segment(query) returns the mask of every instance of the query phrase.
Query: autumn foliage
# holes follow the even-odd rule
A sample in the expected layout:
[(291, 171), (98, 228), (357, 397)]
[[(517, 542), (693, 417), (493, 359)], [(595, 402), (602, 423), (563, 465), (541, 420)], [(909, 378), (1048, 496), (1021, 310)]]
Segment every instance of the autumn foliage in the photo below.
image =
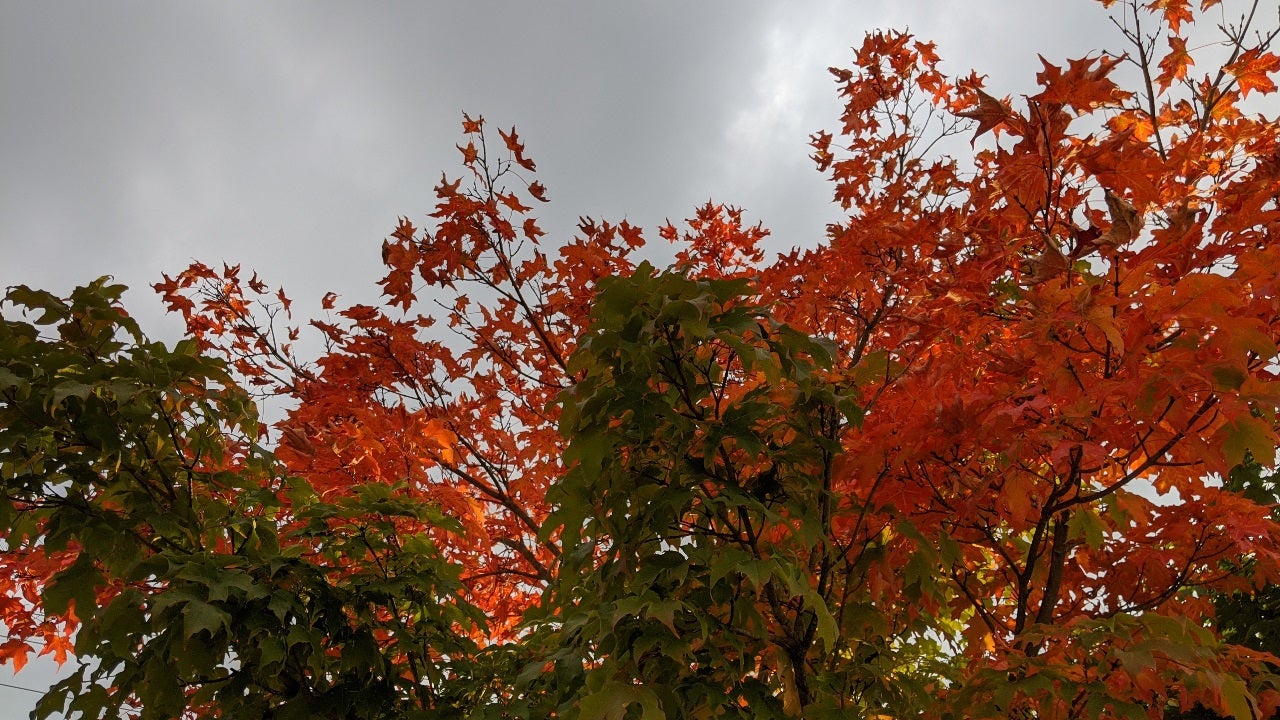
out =
[[(832, 69), (845, 109), (837, 129), (812, 136), (812, 154), (846, 216), (813, 245), (770, 259), (739, 209), (709, 204), (657, 235), (678, 247), (671, 269), (641, 263), (642, 229), (584, 218), (573, 240), (549, 242), (533, 210), (549, 199), (519, 136), (464, 116), (461, 177), (443, 177), (426, 229), (403, 219), (382, 247), (384, 304), (344, 306), (330, 293), (323, 319), (295, 322), (287, 294), (235, 266), (194, 265), (155, 286), (190, 336), (173, 349), (146, 340), (118, 304), (119, 289), (100, 281), (65, 299), (18, 287), (7, 298), (34, 321), (6, 320), (0, 336), (0, 474), (4, 484), (0, 658), (20, 669), (33, 651), (98, 659), (52, 691), (38, 711), (210, 717), (1159, 717), (1196, 707), (1239, 718), (1271, 717), (1280, 706), (1274, 656), (1225, 641), (1215, 625), (1213, 598), (1280, 583), (1280, 529), (1267, 506), (1225, 479), (1275, 466), (1280, 402), (1280, 126), (1266, 110), (1280, 67), (1265, 6), (1107, 1), (1125, 49), (1057, 63), (1041, 59), (1035, 95), (1005, 98), (978, 77), (944, 74), (934, 46), (897, 31), (869, 34), (848, 69)], [(294, 349), (303, 332), (318, 333), (325, 350), (312, 360)], [(283, 416), (269, 427), (258, 422), (253, 397)], [(1196, 21), (1221, 9), (1221, 26)]]

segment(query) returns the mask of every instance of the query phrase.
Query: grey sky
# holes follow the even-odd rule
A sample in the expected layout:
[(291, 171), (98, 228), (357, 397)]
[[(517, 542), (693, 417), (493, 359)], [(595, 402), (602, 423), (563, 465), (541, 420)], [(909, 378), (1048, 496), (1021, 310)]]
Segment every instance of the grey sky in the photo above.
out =
[[(815, 243), (833, 214), (828, 187), (807, 158), (807, 134), (836, 125), (838, 106), (827, 66), (844, 65), (868, 28), (903, 27), (936, 42), (951, 72), (978, 68), (996, 96), (1026, 92), (1040, 67), (1037, 52), (1054, 61), (1120, 45), (1100, 6), (1087, 0), (836, 2), (493, 2), (342, 4), (327, 2), (45, 2), (0, 0), (0, 287), (25, 283), (59, 292), (107, 273), (130, 286), (129, 308), (152, 334), (172, 338), (178, 329), (146, 286), (192, 261), (240, 263), (290, 292), (304, 317), (330, 289), (351, 301), (375, 299), (380, 243), (401, 214), (424, 223), (441, 171), (457, 176), (461, 113), (482, 114), (497, 127), (517, 126), (552, 200), (542, 215), (551, 240), (568, 237), (579, 215), (634, 222), (651, 230), (666, 217), (678, 221), (708, 199), (738, 205), (774, 231), (774, 249)], [(0, 720), (26, 717), (36, 695), (0, 686)], [(47, 662), (16, 677), (0, 669), (0, 681), (33, 688), (48, 683)]]

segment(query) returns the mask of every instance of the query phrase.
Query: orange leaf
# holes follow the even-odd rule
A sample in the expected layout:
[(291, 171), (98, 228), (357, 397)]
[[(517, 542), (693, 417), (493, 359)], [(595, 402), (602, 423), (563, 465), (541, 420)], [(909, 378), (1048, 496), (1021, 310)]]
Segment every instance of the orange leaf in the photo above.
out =
[(986, 132), (997, 128), (1008, 120), (1010, 113), (1001, 101), (989, 95), (978, 88), (976, 92), (979, 102), (978, 109), (956, 113), (960, 117), (978, 120), (978, 127), (972, 139), (971, 144), (979, 137)]
[(1138, 140), (1144, 142), (1148, 141), (1154, 132), (1154, 126), (1148, 117), (1143, 114), (1134, 112), (1125, 112), (1108, 119), (1107, 124), (1110, 129), (1119, 134), (1129, 132)]
[(41, 656), (53, 654), (55, 662), (60, 669), (65, 664), (70, 654), (75, 647), (69, 638), (60, 634), (56, 634), (46, 638), (44, 649), (40, 653)]
[(1195, 64), (1186, 47), (1186, 39), (1176, 36), (1170, 36), (1167, 40), (1172, 51), (1158, 62), (1161, 73), (1154, 79), (1161, 90), (1167, 89), (1174, 80), (1186, 79), (1188, 66)]
[(25, 641), (15, 638), (10, 638), (0, 646), (0, 663), (12, 660), (13, 664), (13, 670), (15, 674), (19, 672), (24, 668), (28, 661), (28, 657), (32, 649)]
[(460, 145), (456, 146), (463, 155), (465, 165), (469, 166), (476, 162), (478, 158), (478, 152), (474, 144), (470, 142), (464, 147)]
[(495, 197), (504, 205), (514, 212), (523, 213), (529, 211), (531, 208), (522, 204), (518, 198), (513, 194), (504, 193), (500, 193)]
[(1155, 0), (1146, 7), (1155, 10), (1162, 11), (1166, 23), (1173, 34), (1179, 32), (1182, 22), (1190, 22), (1193, 18), (1189, 0)]
[(522, 227), (525, 236), (531, 240), (537, 241), (537, 238), (545, 234), (538, 226), (536, 222), (533, 218), (526, 218)]
[(508, 150), (512, 153), (517, 164), (529, 171), (535, 171), (536, 167), (534, 162), (524, 156), (524, 146), (520, 142), (515, 128), (513, 126), (510, 133), (503, 132), (500, 128), (499, 135), (503, 140)]
[(1256, 90), (1265, 94), (1277, 91), (1277, 86), (1270, 75), (1280, 71), (1280, 57), (1270, 52), (1263, 52), (1257, 47), (1244, 52), (1236, 62), (1226, 66), (1226, 70), (1235, 77), (1240, 88), (1242, 97), (1247, 97), (1250, 92)]

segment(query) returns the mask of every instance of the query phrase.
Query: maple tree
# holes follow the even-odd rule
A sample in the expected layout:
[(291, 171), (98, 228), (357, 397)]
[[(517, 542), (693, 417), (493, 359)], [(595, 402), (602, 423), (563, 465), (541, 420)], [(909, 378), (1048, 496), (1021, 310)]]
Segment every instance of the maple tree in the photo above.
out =
[[(946, 76), (934, 46), (895, 31), (868, 34), (849, 69), (832, 69), (846, 107), (838, 131), (813, 136), (813, 155), (846, 215), (817, 246), (766, 260), (763, 228), (745, 224), (740, 210), (711, 204), (657, 234), (680, 248), (670, 270), (636, 262), (640, 228), (584, 219), (575, 238), (550, 250), (532, 209), (548, 197), (518, 135), (464, 116), (463, 177), (441, 180), (429, 230), (403, 220), (382, 247), (384, 306), (342, 306), (326, 295), (319, 358), (299, 357), (289, 297), (236, 266), (195, 265), (155, 286), (189, 331), (173, 348), (146, 340), (118, 303), (120, 288), (99, 280), (65, 298), (13, 287), (6, 300), (35, 319), (6, 319), (0, 331), (0, 478), (4, 483), (0, 658), (20, 669), (38, 641), (61, 662), (72, 652), (90, 660), (42, 700), (36, 714), (306, 717), (1153, 717), (1198, 707), (1238, 718), (1269, 717), (1280, 705), (1274, 657), (1233, 627), (1229, 598), (1266, 602), (1280, 574), (1280, 526), (1239, 473), (1275, 465), (1280, 327), (1280, 127), (1249, 104), (1275, 93), (1280, 64), (1258, 2), (1211, 34), (1186, 0), (1108, 3), (1127, 51), (1041, 65), (1035, 95), (1002, 99), (976, 75)], [(283, 419), (264, 427), (253, 399), (275, 402)]]

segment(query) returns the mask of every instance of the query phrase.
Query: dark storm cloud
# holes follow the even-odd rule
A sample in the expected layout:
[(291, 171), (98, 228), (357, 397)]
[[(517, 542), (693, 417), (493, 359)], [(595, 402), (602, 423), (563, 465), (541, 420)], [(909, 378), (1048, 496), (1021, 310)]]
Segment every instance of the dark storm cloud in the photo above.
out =
[(1047, 1), (1012, 13), (995, 3), (905, 3), (869, 13), (862, 4), (664, 3), (477, 3), (403, 5), (168, 3), (13, 4), (6, 8), (0, 44), (4, 99), (0, 109), (0, 151), (5, 159), (0, 197), (1, 284), (24, 282), (60, 290), (107, 272), (136, 288), (132, 304), (149, 321), (159, 313), (143, 286), (191, 261), (244, 263), (306, 300), (331, 289), (371, 299), (379, 242), (401, 214), (423, 220), (441, 171), (455, 173), (459, 113), (484, 114), (494, 124), (519, 127), (552, 195), (543, 222), (556, 238), (571, 233), (578, 215), (629, 219), (650, 227), (667, 217), (679, 220), (708, 198), (740, 205), (778, 231), (776, 247), (813, 243), (831, 214), (826, 189), (806, 158), (807, 133), (834, 123), (838, 107), (824, 67), (845, 62), (866, 27), (909, 24), (978, 60), (995, 52), (999, 68), (1028, 79), (1034, 69), (1015, 30), (1033, 20), (1062, 26), (1063, 12)]
[[(423, 223), (442, 171), (457, 175), (460, 113), (484, 114), (495, 126), (517, 125), (552, 197), (543, 219), (554, 240), (572, 232), (578, 215), (631, 220), (650, 229), (666, 217), (679, 221), (708, 198), (739, 205), (775, 231), (774, 249), (815, 243), (833, 214), (829, 189), (807, 160), (807, 134), (836, 124), (839, 107), (826, 66), (845, 64), (867, 28), (909, 25), (919, 36), (936, 39), (951, 71), (983, 67), (997, 96), (1027, 91), (1039, 66), (1036, 51), (1052, 58), (1079, 54), (1112, 40), (1103, 11), (1090, 2), (686, 2), (254, 3), (199, 2), (43, 3), (8, 0), (0, 8), (0, 284), (24, 283), (59, 291), (107, 273), (132, 287), (129, 306), (151, 332), (171, 336), (177, 331), (146, 286), (191, 261), (243, 263), (311, 307), (329, 289), (351, 301), (375, 299), (379, 243), (402, 214)], [(0, 718), (24, 718), (34, 696), (0, 687)], [(27, 672), (14, 680), (33, 687), (49, 675)]]

